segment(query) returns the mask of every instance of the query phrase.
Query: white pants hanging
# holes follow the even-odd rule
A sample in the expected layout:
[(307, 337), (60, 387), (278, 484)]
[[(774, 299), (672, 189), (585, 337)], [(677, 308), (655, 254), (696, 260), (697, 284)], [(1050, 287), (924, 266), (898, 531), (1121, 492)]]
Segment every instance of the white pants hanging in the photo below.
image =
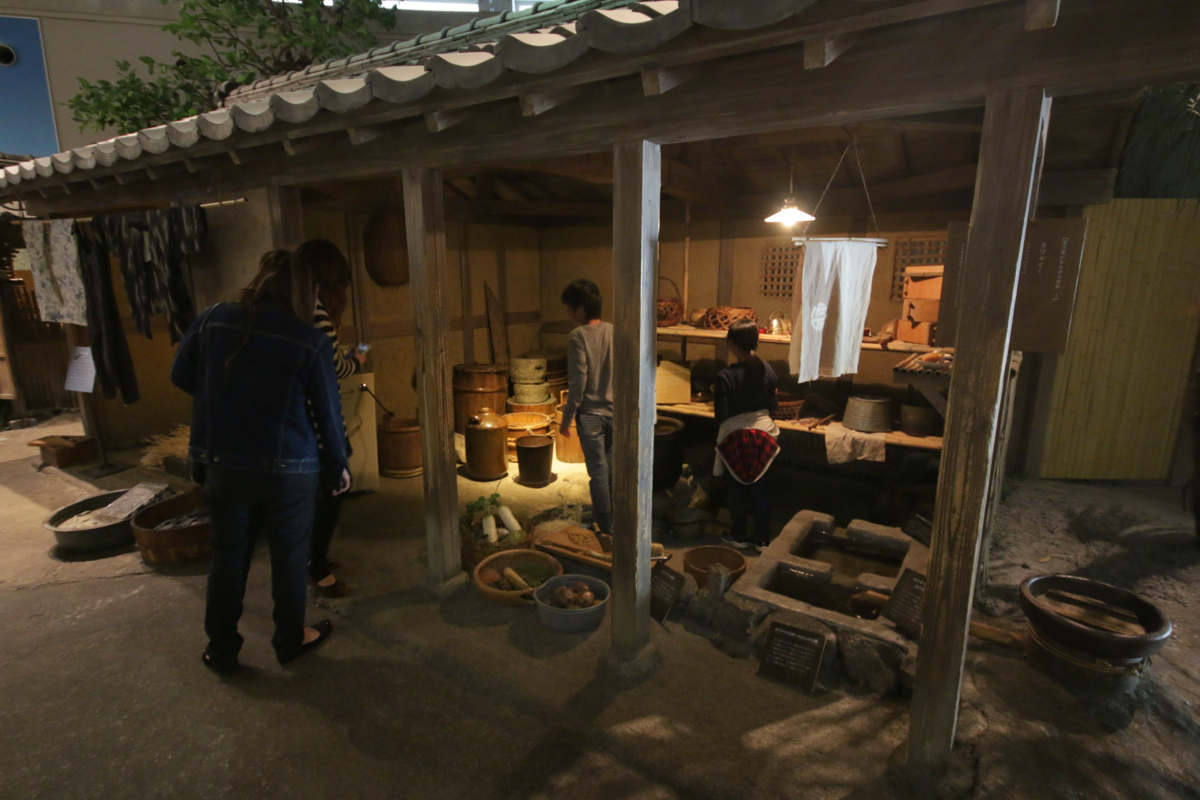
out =
[(794, 327), (789, 353), (789, 365), (802, 383), (820, 377), (836, 377), (857, 372), (863, 332), (877, 257), (877, 246), (870, 242), (836, 241), (811, 241), (806, 243), (802, 281), (798, 282), (793, 300), (792, 319), (798, 322)]

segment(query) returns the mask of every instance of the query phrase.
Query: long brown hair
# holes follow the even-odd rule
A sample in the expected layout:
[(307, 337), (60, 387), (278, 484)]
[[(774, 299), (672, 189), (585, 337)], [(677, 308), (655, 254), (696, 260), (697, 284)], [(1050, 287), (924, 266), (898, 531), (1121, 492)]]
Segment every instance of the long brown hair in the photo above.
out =
[(351, 284), (351, 272), (347, 259), (337, 245), (325, 239), (313, 239), (304, 242), (294, 252), (292, 258), (297, 265), (301, 265), (311, 273), (316, 283), (317, 297), (328, 313), (335, 328), (340, 328), (343, 315), (347, 305), (347, 292)]
[(226, 379), (234, 361), (250, 339), (255, 325), (258, 304), (269, 299), (283, 310), (311, 326), (316, 302), (315, 280), (309, 263), (298, 260), (288, 250), (272, 250), (261, 256), (258, 274), (242, 292), (241, 301), (246, 308), (245, 331), (242, 340), (225, 363)]

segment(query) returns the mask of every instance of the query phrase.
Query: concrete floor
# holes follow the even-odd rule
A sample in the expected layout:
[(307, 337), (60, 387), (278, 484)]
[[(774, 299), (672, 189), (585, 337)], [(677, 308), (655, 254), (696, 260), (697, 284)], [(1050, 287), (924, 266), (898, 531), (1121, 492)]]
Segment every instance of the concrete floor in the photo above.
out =
[[(609, 644), (607, 624), (591, 634), (561, 635), (540, 628), (532, 610), (496, 607), (466, 585), (441, 602), (423, 584), (424, 537), (420, 509), (420, 480), (387, 481), (380, 491), (349, 500), (334, 552), (355, 595), (311, 609), (310, 620), (332, 615), (338, 632), (326, 647), (285, 669), (271, 658), (268, 565), (256, 558), (243, 621), (245, 674), (223, 682), (200, 666), (203, 570), (151, 571), (130, 551), (88, 561), (59, 561), (40, 522), (50, 510), (87, 494), (79, 484), (51, 471), (39, 473), (24, 441), (71, 422), (0, 435), (0, 697), (0, 777), (0, 798), (441, 798), (890, 798), (904, 795), (885, 775), (888, 759), (908, 732), (907, 700), (852, 692), (809, 695), (754, 677), (755, 662), (728, 657), (676, 620), (652, 628), (662, 667), (637, 687), (618, 687), (599, 675), (596, 663)], [(1178, 632), (1127, 713), (1100, 713), (1008, 651), (971, 646), (955, 770), (939, 796), (990, 798), (1200, 798), (1199, 648), (1194, 610), (1200, 550), (1186, 534), (1190, 518), (1160, 497), (1033, 481), (1019, 488), (1000, 513), (989, 612), (1013, 621), (1013, 586), (1030, 572), (1102, 570), (1126, 557), (1140, 566), (1123, 577), (1169, 611)], [(584, 502), (586, 487), (576, 468), (560, 477), (561, 502)], [(538, 501), (502, 484), (501, 492), (515, 507)], [(474, 483), (461, 488), (464, 501), (493, 490)], [(133, 482), (136, 472), (105, 480)]]

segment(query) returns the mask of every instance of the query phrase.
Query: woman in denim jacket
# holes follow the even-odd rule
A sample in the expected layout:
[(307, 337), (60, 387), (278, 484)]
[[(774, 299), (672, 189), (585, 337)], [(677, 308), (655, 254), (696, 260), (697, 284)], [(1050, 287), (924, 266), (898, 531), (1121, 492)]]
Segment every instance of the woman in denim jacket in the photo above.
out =
[(272, 641), (280, 663), (291, 661), (326, 640), (333, 630), (328, 619), (305, 628), (306, 568), (315, 497), (321, 483), (340, 494), (350, 489), (339, 392), (329, 338), (311, 324), (316, 292), (312, 271), (283, 251), (272, 251), (263, 256), (258, 275), (243, 293), (242, 302), (216, 304), (198, 318), (180, 343), (170, 375), (174, 384), (194, 397), (189, 457), (201, 472), (213, 530), (213, 559), (208, 583), (205, 629), (210, 641), (202, 656), (206, 666), (223, 675), (236, 670), (243, 639), (238, 630), (251, 554), (257, 534), (263, 531), (270, 545), (275, 631)]

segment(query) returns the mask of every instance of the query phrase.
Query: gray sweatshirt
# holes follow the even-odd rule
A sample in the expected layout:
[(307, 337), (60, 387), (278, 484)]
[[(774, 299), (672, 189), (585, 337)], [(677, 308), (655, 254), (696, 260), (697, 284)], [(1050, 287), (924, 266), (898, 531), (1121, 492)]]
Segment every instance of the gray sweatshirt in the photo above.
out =
[(586, 324), (575, 328), (570, 334), (568, 345), (568, 378), (569, 398), (563, 413), (563, 425), (571, 425), (577, 414), (592, 414), (612, 417), (613, 403), (612, 380), (612, 354), (613, 326), (606, 321), (598, 324)]

